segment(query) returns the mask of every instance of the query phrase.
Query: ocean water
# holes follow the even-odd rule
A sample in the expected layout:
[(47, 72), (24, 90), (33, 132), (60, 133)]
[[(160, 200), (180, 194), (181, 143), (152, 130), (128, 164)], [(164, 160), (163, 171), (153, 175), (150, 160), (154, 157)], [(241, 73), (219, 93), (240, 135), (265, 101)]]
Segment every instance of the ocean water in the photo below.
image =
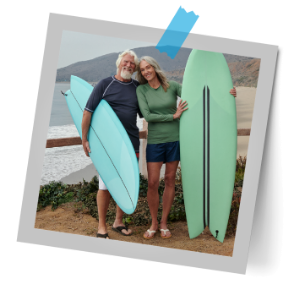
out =
[[(65, 147), (49, 148), (45, 150), (41, 179), (40, 184), (44, 185), (52, 181), (58, 181), (64, 177), (74, 172), (81, 170), (92, 163), (89, 157), (85, 156), (82, 146), (78, 145), (79, 146), (69, 146)], [(69, 83), (64, 84), (60, 83), (56, 83), (55, 86), (50, 122), (47, 135), (47, 139), (79, 136), (78, 132), (74, 124), (64, 97), (61, 93), (61, 91), (66, 92), (70, 87)], [(137, 117), (137, 125), (141, 131), (142, 130), (143, 120)]]

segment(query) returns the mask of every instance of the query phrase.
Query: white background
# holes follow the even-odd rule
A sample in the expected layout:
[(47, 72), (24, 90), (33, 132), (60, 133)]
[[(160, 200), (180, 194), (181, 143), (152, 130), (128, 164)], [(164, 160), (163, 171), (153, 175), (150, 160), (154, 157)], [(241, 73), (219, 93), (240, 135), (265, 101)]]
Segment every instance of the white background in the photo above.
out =
[[(275, 281), (247, 280), (249, 281), (240, 280), (233, 282), (229, 280), (222, 280), (222, 294), (232, 294), (236, 292), (249, 294), (255, 292), (262, 295), (265, 291), (269, 294), (291, 293), (290, 287), (297, 282), (299, 274), (298, 266), (299, 260), (299, 246), (297, 242), (299, 222), (296, 218), (299, 205), (299, 190), (295, 190), (299, 182), (299, 147), (298, 143), (299, 125), (298, 121), (299, 115), (299, 102), (300, 96), (295, 88), (299, 82), (299, 60), (297, 56), (299, 48), (298, 28), (300, 27), (299, 20), (299, 4), (295, 1), (263, 1), (251, 1), (251, 5), (259, 4), (286, 5), (286, 79), (286, 124), (285, 128), (286, 136), (286, 186), (289, 192), (286, 203), (286, 228), (287, 236), (285, 240), (286, 244), (286, 280)], [(14, 284), (16, 263), (15, 252), (15, 216), (7, 209), (1, 212), (1, 224), (6, 220), (14, 227), (1, 226), (2, 239), (1, 248), (1, 265), (2, 291), (7, 294), (8, 288), (15, 294), (23, 291), (30, 286), (30, 294), (37, 294), (41, 292), (45, 294), (61, 293), (84, 293), (93, 291), (101, 293), (108, 292), (113, 293), (124, 292), (124, 285), (130, 287), (134, 284), (135, 288), (130, 288), (130, 293), (153, 294), (154, 290), (171, 293), (183, 294), (189, 291), (197, 290), (214, 294), (215, 286), (221, 282), (195, 280), (187, 282), (183, 280), (169, 281), (163, 280), (154, 282), (143, 280), (116, 282), (111, 281), (95, 282), (76, 284), (61, 281), (55, 282), (49, 282), (53, 287), (45, 288), (45, 282), (41, 280), (35, 281), (20, 281)], [(11, 156), (4, 156), (0, 165), (7, 168), (1, 170), (1, 195), (7, 201), (11, 196), (11, 203), (5, 205), (14, 212), (15, 204), (15, 183), (14, 179), (16, 163), (14, 156), (16, 152), (16, 135), (3, 127), (2, 134), (1, 154)], [(10, 77), (15, 77), (15, 66), (11, 63), (15, 61), (16, 51), (15, 37), (16, 27), (15, 4), (23, 4), (21, 0), (1, 7), (1, 32), (2, 40), (9, 41), (10, 46), (2, 47), (2, 56), (7, 57), (2, 60), (5, 67), (5, 77), (10, 70)], [(15, 99), (7, 100), (2, 99), (4, 110), (14, 110), (10, 112), (2, 112), (1, 121), (1, 126), (5, 126), (9, 122), (12, 130), (16, 130)], [(224, 4), (224, 1), (209, 1), (209, 3), (194, 1), (179, 3), (171, 1), (153, 1), (144, 4), (178, 4), (187, 5)], [(8, 81), (10, 85), (3, 90), (3, 97), (15, 97), (15, 89), (16, 81), (12, 78)], [(25, 4), (77, 4), (75, 1), (29, 1)], [(273, 181), (282, 181), (282, 169), (280, 165), (274, 168), (278, 173), (279, 177)], [(280, 123), (280, 105), (276, 110), (276, 121)], [(276, 124), (277, 139), (281, 137), (280, 124)], [(275, 149), (277, 157), (282, 157), (282, 149)], [(84, 4), (102, 4), (98, 1), (85, 1)], [(225, 1), (231, 5), (242, 3), (239, 1)], [(126, 1), (126, 4), (142, 4), (135, 1)], [(121, 1), (110, 1), (110, 4), (121, 4)], [(114, 288), (109, 290), (105, 288), (108, 284)], [(62, 285), (66, 286), (67, 290), (63, 290)], [(278, 252), (277, 256), (283, 254)]]

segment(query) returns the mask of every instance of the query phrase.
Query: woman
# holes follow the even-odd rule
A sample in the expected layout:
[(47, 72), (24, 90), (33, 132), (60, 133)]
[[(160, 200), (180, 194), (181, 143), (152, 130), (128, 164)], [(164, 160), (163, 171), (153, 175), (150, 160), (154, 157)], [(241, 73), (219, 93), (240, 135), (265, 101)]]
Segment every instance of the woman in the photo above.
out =
[[(145, 119), (148, 123), (148, 142), (146, 151), (146, 155), (148, 175), (148, 189), (147, 198), (152, 219), (152, 225), (144, 234), (144, 239), (149, 239), (153, 238), (158, 228), (157, 216), (159, 201), (158, 189), (160, 172), (162, 164), (166, 162), (165, 179), (165, 189), (163, 195), (163, 214), (160, 223), (161, 238), (170, 238), (171, 234), (167, 227), (167, 218), (171, 208), (175, 195), (175, 176), (180, 158), (179, 141), (179, 119), (182, 113), (188, 109), (186, 101), (182, 102), (182, 99), (176, 108), (177, 100), (177, 96), (181, 97), (181, 85), (174, 81), (168, 81), (155, 59), (146, 55), (140, 59), (136, 77), (140, 84), (137, 88), (137, 95), (140, 109)], [(231, 95), (237, 96), (235, 88), (230, 90)]]

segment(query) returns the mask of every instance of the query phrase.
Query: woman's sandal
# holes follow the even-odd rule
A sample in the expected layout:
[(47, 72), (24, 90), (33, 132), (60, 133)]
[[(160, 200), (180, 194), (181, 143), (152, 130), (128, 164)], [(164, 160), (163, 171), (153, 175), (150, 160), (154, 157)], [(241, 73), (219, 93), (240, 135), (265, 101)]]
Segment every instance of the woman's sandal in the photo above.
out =
[(149, 234), (150, 236), (153, 232), (154, 234), (151, 236), (146, 237), (144, 233), (143, 237), (148, 240), (154, 238), (154, 237), (156, 233), (156, 229), (155, 231), (151, 231), (149, 228), (147, 231)]
[[(170, 236), (164, 236), (162, 234), (161, 232), (161, 235), (161, 236), (163, 239), (167, 239), (172, 237), (171, 233)], [(166, 235), (166, 232), (170, 230), (168, 229), (160, 229), (160, 231), (162, 232), (163, 231), (165, 235)]]

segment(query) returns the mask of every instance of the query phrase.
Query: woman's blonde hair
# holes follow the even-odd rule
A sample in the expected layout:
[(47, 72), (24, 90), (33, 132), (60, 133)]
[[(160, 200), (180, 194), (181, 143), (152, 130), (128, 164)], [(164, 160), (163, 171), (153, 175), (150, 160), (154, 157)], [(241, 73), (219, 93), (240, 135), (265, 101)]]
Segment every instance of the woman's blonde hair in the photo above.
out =
[(142, 60), (143, 60), (150, 64), (154, 69), (161, 84), (165, 92), (168, 90), (166, 89), (170, 87), (169, 86), (168, 80), (165, 74), (160, 67), (157, 61), (153, 58), (149, 56), (144, 56), (140, 58), (140, 60), (139, 64), (137, 68), (136, 78), (140, 84), (145, 84), (149, 82), (143, 77), (142, 73), (141, 75), (140, 64)]
[(132, 56), (133, 58), (134, 56), (134, 61), (136, 66), (135, 70), (135, 72), (138, 66), (139, 62), (139, 61), (137, 56), (134, 51), (128, 49), (118, 55), (118, 57), (116, 61), (117, 71), (117, 75), (118, 73), (118, 69), (121, 61), (124, 56), (128, 54)]

